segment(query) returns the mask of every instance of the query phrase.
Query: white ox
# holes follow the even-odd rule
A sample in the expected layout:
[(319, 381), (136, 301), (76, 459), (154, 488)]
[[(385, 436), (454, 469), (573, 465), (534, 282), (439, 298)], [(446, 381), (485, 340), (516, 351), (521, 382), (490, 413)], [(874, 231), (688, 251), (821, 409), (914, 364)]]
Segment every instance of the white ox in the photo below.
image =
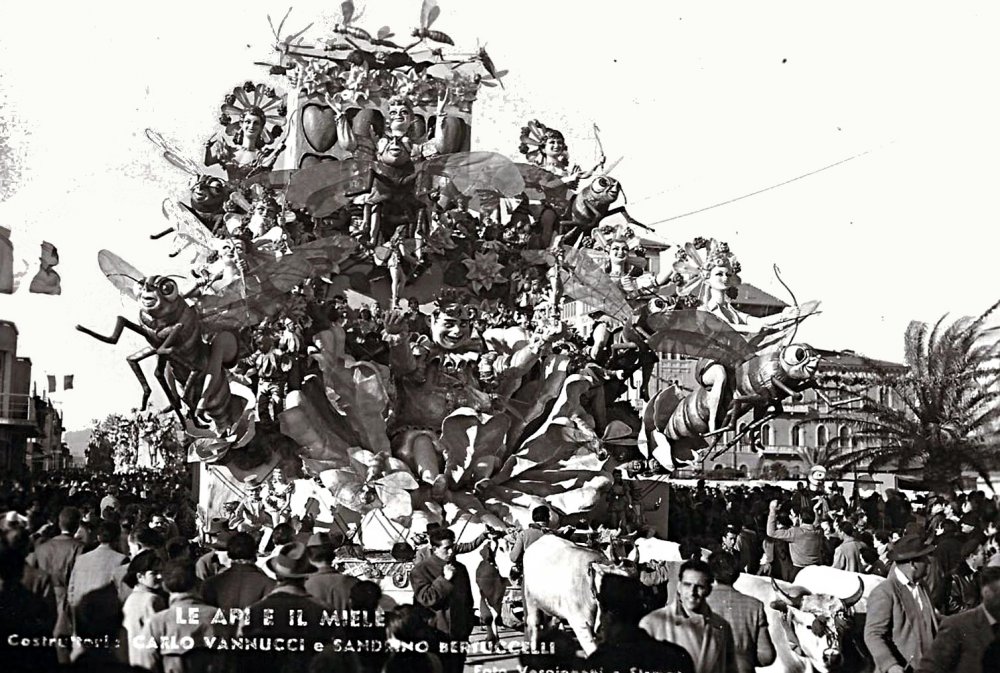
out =
[(629, 574), (624, 570), (610, 565), (605, 555), (553, 535), (544, 535), (528, 547), (523, 556), (523, 596), (528, 637), (533, 646), (538, 644), (541, 616), (543, 612), (566, 621), (573, 630), (580, 645), (588, 656), (597, 648), (594, 633), (598, 618), (597, 594), (604, 574)]
[[(634, 542), (637, 556), (636, 561), (642, 563), (647, 563), (652, 561), (673, 562), (680, 562), (684, 560), (681, 556), (679, 543), (655, 538), (639, 538)], [(710, 555), (710, 550), (702, 548), (702, 560), (707, 560)]]
[(882, 575), (862, 574), (821, 565), (814, 565), (803, 568), (795, 577), (795, 585), (803, 587), (814, 593), (825, 593), (845, 600), (856, 592), (860, 580), (864, 588), (861, 599), (854, 607), (855, 612), (861, 614), (867, 614), (867, 600), (872, 590), (886, 579)]
[[(767, 615), (769, 631), (777, 656), (772, 666), (756, 668), (758, 673), (832, 673), (849, 670), (854, 673), (870, 669), (871, 665), (854, 647), (853, 608), (861, 598), (864, 591), (864, 584), (858, 578), (853, 595), (842, 598), (825, 593), (814, 593), (799, 585), (743, 573), (733, 585), (736, 590), (762, 601)], [(845, 655), (852, 666), (848, 669), (845, 665)], [(792, 638), (797, 642), (793, 649)]]

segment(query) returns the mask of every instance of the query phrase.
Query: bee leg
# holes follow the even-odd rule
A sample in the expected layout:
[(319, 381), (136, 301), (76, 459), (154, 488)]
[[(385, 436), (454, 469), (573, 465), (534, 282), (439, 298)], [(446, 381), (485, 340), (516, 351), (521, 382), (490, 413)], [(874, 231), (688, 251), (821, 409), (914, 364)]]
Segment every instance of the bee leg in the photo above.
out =
[(701, 374), (701, 381), (706, 389), (706, 401), (708, 409), (708, 427), (710, 432), (704, 436), (709, 436), (722, 430), (724, 423), (720, 423), (719, 416), (722, 410), (724, 394), (726, 390), (728, 379), (725, 369), (721, 364), (712, 364)]
[(170, 406), (177, 414), (183, 424), (181, 401), (173, 381), (167, 377), (167, 371), (168, 359), (164, 357), (159, 357), (157, 363), (156, 369), (154, 375), (168, 399)]
[[(151, 395), (151, 389), (147, 379), (140, 365), (141, 361), (155, 354), (155, 350), (151, 347), (147, 347), (135, 353), (127, 358), (127, 362), (138, 380), (143, 391), (143, 395), (140, 410), (144, 411), (147, 407), (149, 399)], [(121, 330), (117, 324), (116, 329), (115, 343), (120, 335)], [(84, 332), (84, 328), (77, 328)], [(125, 319), (119, 318), (119, 322)]]
[(118, 316), (112, 334), (108, 336), (101, 335), (81, 325), (77, 325), (76, 329), (88, 335), (105, 343), (113, 344), (117, 344), (124, 330), (128, 329), (144, 337), (147, 335), (141, 326), (121, 316)]

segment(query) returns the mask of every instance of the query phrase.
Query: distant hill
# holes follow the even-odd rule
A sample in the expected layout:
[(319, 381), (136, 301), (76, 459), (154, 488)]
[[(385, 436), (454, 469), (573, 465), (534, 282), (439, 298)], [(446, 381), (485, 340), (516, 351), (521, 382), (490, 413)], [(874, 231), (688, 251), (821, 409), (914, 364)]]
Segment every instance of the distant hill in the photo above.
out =
[(82, 464), (84, 459), (84, 453), (88, 445), (92, 431), (91, 429), (82, 429), (84, 430), (68, 431), (63, 433), (63, 440), (67, 445), (71, 454), (78, 464)]

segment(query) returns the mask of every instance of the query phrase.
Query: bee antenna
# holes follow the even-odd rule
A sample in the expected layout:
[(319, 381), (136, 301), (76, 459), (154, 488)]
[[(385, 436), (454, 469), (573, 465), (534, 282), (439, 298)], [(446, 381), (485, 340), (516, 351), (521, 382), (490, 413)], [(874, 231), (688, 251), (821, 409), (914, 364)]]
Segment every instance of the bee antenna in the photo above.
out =
[(112, 274), (107, 274), (109, 278), (111, 277), (118, 276), (125, 277), (137, 283), (142, 283), (141, 279), (137, 279), (127, 274), (123, 273), (110, 273)]
[[(775, 275), (780, 284), (784, 287), (789, 294), (796, 309), (799, 309), (799, 304), (794, 293), (788, 285), (784, 281), (781, 276), (780, 269), (775, 263), (773, 269)], [(789, 345), (794, 342), (798, 327), (801, 321), (797, 319), (796, 320), (793, 331), (788, 342)]]

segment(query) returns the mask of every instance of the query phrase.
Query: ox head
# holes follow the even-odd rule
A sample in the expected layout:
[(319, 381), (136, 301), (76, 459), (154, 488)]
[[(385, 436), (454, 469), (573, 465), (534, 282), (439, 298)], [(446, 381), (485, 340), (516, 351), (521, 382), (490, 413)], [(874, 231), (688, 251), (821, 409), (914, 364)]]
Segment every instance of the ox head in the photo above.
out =
[(771, 607), (784, 614), (784, 626), (791, 642), (819, 673), (831, 673), (840, 669), (843, 661), (843, 644), (849, 630), (854, 606), (863, 596), (864, 586), (860, 579), (858, 591), (848, 598), (842, 599), (826, 594), (814, 594), (804, 587), (793, 586), (784, 591), (772, 578), (771, 584), (778, 598), (771, 602)]

